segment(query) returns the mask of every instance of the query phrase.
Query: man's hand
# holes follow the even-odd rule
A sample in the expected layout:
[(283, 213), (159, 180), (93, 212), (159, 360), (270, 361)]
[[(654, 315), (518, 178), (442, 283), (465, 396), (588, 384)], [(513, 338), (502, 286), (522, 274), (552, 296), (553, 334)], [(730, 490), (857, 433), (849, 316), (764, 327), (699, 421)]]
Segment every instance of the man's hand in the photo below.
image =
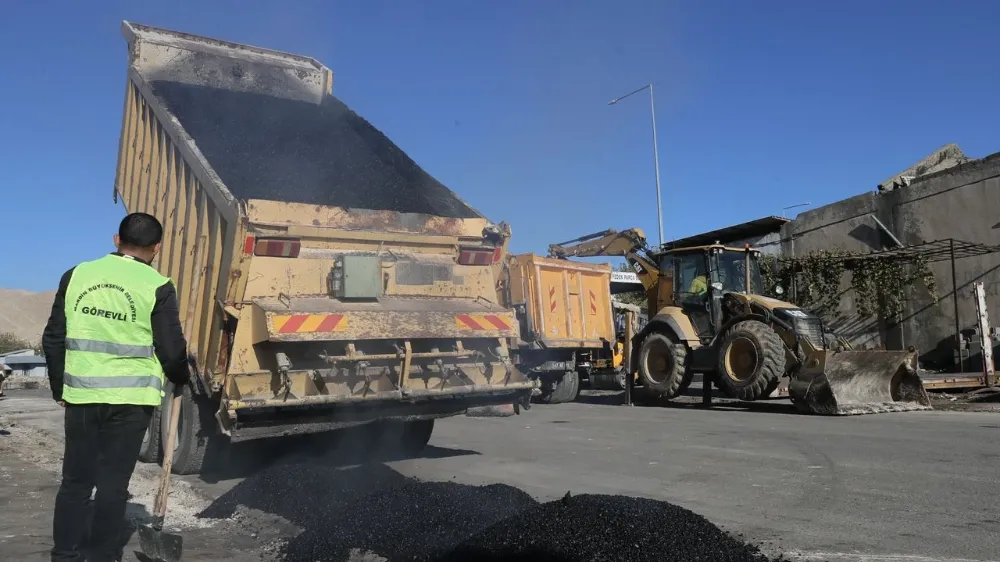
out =
[(65, 402), (60, 400), (56, 402), (62, 407), (65, 408), (66, 406)]

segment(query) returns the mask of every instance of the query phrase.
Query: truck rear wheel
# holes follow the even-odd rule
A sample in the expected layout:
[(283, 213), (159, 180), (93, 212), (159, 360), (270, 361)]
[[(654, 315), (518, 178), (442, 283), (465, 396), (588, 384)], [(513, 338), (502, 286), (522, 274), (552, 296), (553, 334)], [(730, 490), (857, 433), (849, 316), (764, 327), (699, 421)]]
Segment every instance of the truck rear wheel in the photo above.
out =
[(537, 401), (541, 403), (552, 404), (571, 402), (577, 398), (580, 392), (580, 382), (579, 373), (575, 371), (565, 371), (561, 376), (557, 375), (548, 380), (543, 376), (541, 394), (537, 397)]
[(781, 340), (775, 331), (765, 323), (755, 320), (747, 320), (736, 324), (727, 331), (719, 348), (717, 386), (729, 397), (747, 401), (755, 400), (766, 396), (766, 389), (783, 374), (785, 369), (785, 351)]
[(416, 455), (423, 451), (428, 443), (433, 431), (435, 419), (428, 419), (426, 420), (418, 420), (403, 423), (401, 438), (401, 445), (404, 452), (408, 455)]
[(685, 344), (672, 341), (667, 335), (653, 331), (643, 341), (640, 348), (638, 365), (639, 377), (643, 387), (649, 392), (671, 399), (683, 392), (690, 383), (692, 375), (687, 368), (687, 349)]
[(160, 423), (160, 406), (154, 409), (148, 428), (144, 436), (138, 457), (139, 461), (145, 463), (159, 463), (162, 459), (162, 451)]
[[(197, 474), (202, 471), (206, 456), (210, 449), (221, 447), (221, 436), (216, 434), (214, 414), (206, 398), (192, 395), (190, 386), (185, 385), (182, 398), (178, 429), (173, 454), (172, 473), (182, 475)], [(166, 447), (174, 384), (167, 382), (165, 389), (164, 402), (160, 409), (160, 439), (162, 447)], [(170, 454), (165, 449), (163, 455)]]

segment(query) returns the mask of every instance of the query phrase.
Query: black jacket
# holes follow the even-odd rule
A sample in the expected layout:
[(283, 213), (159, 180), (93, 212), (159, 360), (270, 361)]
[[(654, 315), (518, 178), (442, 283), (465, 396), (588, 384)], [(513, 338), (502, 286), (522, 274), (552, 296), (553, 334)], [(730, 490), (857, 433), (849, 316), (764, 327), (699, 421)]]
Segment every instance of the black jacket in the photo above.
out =
[[(179, 306), (173, 284), (168, 282), (157, 289), (155, 296), (156, 300), (151, 315), (151, 324), (155, 354), (163, 368), (167, 379), (178, 385), (186, 384), (189, 380), (188, 354), (179, 315)], [(65, 296), (74, 268), (70, 268), (62, 277), (53, 304), (51, 314), (43, 333), (42, 342), (53, 398), (58, 401), (62, 400), (62, 395), (65, 365), (66, 333)]]

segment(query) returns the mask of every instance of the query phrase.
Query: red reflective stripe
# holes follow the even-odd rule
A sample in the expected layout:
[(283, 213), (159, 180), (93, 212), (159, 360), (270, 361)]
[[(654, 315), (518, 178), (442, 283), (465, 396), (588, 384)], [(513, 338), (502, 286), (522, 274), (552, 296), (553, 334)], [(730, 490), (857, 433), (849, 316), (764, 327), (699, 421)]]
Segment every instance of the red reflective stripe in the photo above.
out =
[(245, 241), (244, 250), (244, 254), (249, 255), (253, 254), (255, 245), (255, 237), (251, 235), (246, 237)]
[(343, 317), (342, 315), (327, 315), (323, 320), (317, 327), (315, 331), (318, 332), (326, 332), (333, 331), (337, 326)]
[(456, 318), (471, 328), (475, 330), (481, 330), (482, 328), (472, 317), (466, 314), (459, 314)]
[(510, 328), (502, 319), (495, 315), (487, 315), (483, 317), (496, 328), (502, 330), (506, 330)]
[(310, 317), (307, 313), (302, 315), (295, 315), (288, 319), (284, 325), (280, 328), (279, 333), (295, 333), (301, 325)]

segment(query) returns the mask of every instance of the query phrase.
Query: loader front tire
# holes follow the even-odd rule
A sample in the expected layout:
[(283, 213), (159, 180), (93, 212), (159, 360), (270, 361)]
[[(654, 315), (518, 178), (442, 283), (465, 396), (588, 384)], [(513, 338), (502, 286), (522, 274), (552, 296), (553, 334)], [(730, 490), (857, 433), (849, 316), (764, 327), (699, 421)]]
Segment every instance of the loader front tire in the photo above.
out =
[(638, 370), (641, 383), (647, 392), (671, 399), (683, 392), (690, 383), (692, 374), (688, 372), (687, 363), (687, 348), (684, 343), (675, 342), (663, 333), (652, 332), (642, 342), (639, 353)]
[(719, 376), (715, 378), (717, 387), (729, 397), (741, 400), (750, 401), (765, 397), (769, 386), (782, 376), (785, 369), (785, 352), (781, 339), (773, 329), (765, 323), (755, 320), (747, 320), (736, 324), (727, 331), (719, 347), (718, 366)]

